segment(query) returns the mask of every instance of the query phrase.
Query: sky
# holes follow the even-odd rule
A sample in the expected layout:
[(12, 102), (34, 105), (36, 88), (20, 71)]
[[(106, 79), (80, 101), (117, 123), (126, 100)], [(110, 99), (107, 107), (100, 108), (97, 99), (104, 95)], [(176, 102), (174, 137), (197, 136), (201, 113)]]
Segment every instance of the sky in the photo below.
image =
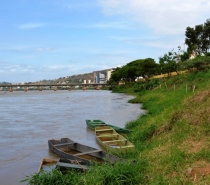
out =
[(193, 27), (199, 24), (203, 24), (210, 16), (210, 0), (148, 0), (14, 0), (0, 0), (0, 82), (9, 82), (13, 83), (24, 82), (33, 82), (43, 80), (51, 80), (63, 77), (103, 70), (125, 65), (130, 62), (137, 59), (152, 58), (158, 63), (158, 59), (166, 53), (174, 49), (176, 52), (178, 46), (186, 50), (185, 39), (185, 31), (188, 26)]

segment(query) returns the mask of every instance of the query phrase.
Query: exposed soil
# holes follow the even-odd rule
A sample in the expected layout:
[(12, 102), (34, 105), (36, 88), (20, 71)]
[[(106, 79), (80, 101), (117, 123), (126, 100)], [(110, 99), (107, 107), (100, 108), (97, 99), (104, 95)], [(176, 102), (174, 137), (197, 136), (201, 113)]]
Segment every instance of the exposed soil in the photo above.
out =
[(193, 183), (196, 183), (202, 178), (210, 175), (210, 164), (204, 161), (200, 162), (197, 164), (192, 165), (195, 167), (188, 168), (187, 172), (190, 176)]

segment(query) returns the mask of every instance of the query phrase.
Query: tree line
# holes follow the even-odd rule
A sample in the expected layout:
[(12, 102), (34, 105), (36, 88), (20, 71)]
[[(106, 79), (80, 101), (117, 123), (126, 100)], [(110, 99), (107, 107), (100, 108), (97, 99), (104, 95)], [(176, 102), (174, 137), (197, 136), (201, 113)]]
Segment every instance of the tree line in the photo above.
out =
[(147, 81), (154, 75), (166, 74), (167, 73), (169, 77), (172, 72), (176, 72), (178, 75), (180, 70), (186, 70), (195, 69), (200, 70), (209, 67), (210, 61), (210, 55), (209, 51), (210, 47), (210, 19), (207, 19), (205, 23), (199, 25), (195, 25), (195, 27), (187, 27), (185, 33), (186, 38), (185, 39), (185, 43), (187, 46), (187, 50), (183, 51), (179, 45), (178, 48), (178, 52), (173, 51), (175, 50), (170, 51), (159, 58), (159, 63), (156, 63), (154, 59), (150, 58), (142, 59), (138, 59), (130, 62), (124, 66), (115, 68), (112, 73), (111, 77), (108, 83), (113, 84), (118, 84), (120, 81), (126, 83), (133, 83), (138, 77), (142, 77)]

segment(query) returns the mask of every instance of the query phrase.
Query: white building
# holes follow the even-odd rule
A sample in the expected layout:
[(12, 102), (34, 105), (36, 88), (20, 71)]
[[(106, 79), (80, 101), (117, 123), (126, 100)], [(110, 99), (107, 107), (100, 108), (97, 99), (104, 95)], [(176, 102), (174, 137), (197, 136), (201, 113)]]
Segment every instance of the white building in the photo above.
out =
[(111, 69), (107, 69), (109, 70), (99, 71), (94, 72), (94, 79), (95, 83), (99, 83), (103, 84), (104, 83), (108, 83), (106, 82), (110, 79), (112, 71), (114, 70)]

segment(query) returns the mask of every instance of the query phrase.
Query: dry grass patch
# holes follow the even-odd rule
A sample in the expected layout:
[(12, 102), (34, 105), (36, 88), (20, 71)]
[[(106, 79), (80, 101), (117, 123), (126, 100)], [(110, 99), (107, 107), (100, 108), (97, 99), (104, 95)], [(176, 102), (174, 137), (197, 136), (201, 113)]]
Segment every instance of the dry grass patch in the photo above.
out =
[(152, 167), (153, 168), (159, 169), (165, 159), (168, 155), (170, 155), (171, 150), (171, 146), (173, 145), (171, 140), (171, 136), (169, 133), (168, 135), (164, 135), (162, 138), (156, 139), (158, 138), (153, 138), (154, 140), (153, 142), (152, 140), (150, 141), (155, 143), (155, 145), (158, 143), (158, 145), (159, 146), (154, 146), (148, 153), (148, 151), (141, 153), (141, 156), (139, 157), (143, 157), (147, 159), (148, 159), (149, 163)]
[(210, 106), (209, 108), (210, 100), (210, 90), (204, 90), (206, 91), (199, 92), (193, 96), (188, 99), (184, 101), (184, 105), (186, 106), (185, 110), (182, 116), (183, 119), (187, 120), (190, 124), (195, 125), (197, 125), (206, 124), (210, 122)]
[(204, 103), (210, 99), (210, 90), (206, 90), (204, 91), (198, 92), (196, 95), (192, 96), (191, 101), (191, 103), (196, 102), (194, 103), (199, 104)]
[(196, 153), (202, 151), (203, 149), (208, 147), (208, 141), (207, 143), (206, 139), (200, 140), (198, 141), (194, 140), (196, 139), (191, 137), (187, 139), (179, 146), (179, 149), (183, 150), (189, 153)]

